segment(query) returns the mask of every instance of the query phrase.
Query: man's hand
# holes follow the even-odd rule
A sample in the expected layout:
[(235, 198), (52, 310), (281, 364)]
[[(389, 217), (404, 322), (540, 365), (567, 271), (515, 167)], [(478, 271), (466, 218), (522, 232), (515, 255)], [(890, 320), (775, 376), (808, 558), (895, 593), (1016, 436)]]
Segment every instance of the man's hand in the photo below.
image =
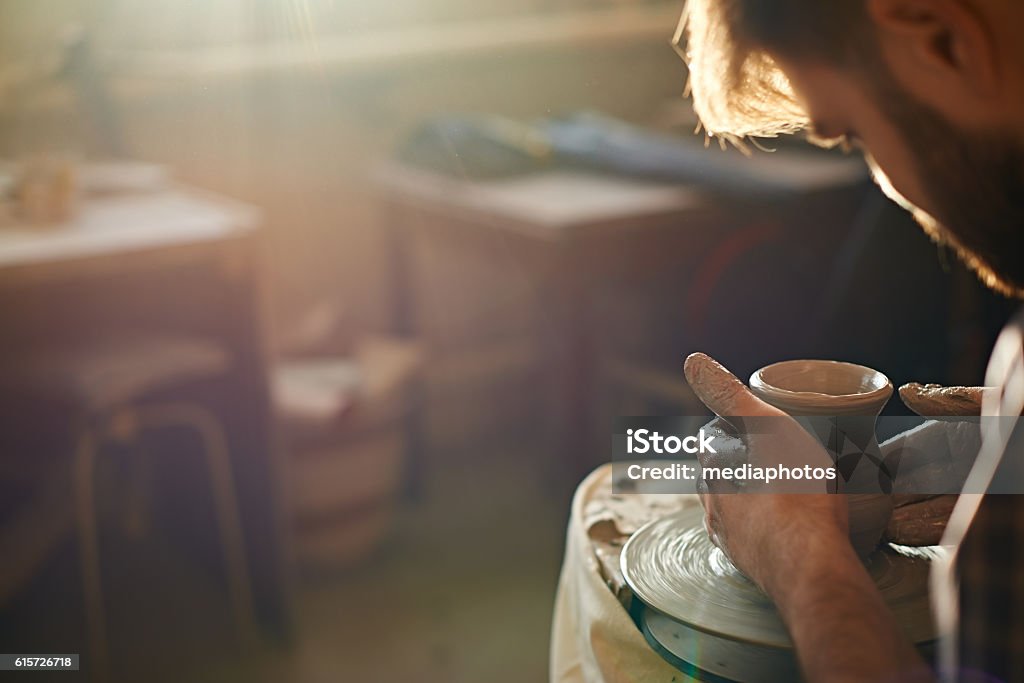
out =
[[(747, 485), (743, 490), (751, 495), (736, 495), (739, 489), (729, 481), (701, 482), (701, 499), (705, 509), (705, 523), (711, 538), (746, 575), (771, 595), (779, 581), (790, 575), (792, 559), (806, 552), (809, 538), (817, 544), (838, 545), (847, 543), (848, 517), (845, 497), (825, 493), (825, 481), (808, 482), (807, 493), (771, 494), (767, 487)], [(750, 464), (777, 463), (831, 465), (831, 461), (820, 444), (798, 424), (784, 413), (758, 399), (728, 370), (704, 354), (693, 354), (686, 361), (684, 370), (691, 387), (705, 405), (727, 422), (742, 418), (771, 417), (758, 423), (769, 429), (752, 429), (745, 437)], [(702, 467), (721, 465), (717, 455), (700, 455)], [(792, 491), (795, 483), (786, 481), (787, 490)]]
[(985, 387), (946, 386), (931, 384), (908, 383), (900, 387), (899, 395), (904, 404), (914, 412), (924, 417), (980, 416)]
[[(879, 681), (931, 681), (931, 673), (901, 631), (846, 537), (848, 521), (845, 496), (823, 493), (774, 494), (761, 489), (742, 494), (732, 482), (710, 481), (700, 496), (705, 508), (705, 523), (714, 542), (726, 552), (739, 569), (760, 586), (773, 599), (793, 639), (806, 680), (814, 682)], [(705, 405), (727, 422), (746, 417), (771, 417), (776, 428), (769, 434), (756, 430), (746, 436), (749, 459), (779, 462), (793, 459), (802, 464), (828, 458), (820, 444), (783, 413), (756, 398), (735, 376), (705, 354), (694, 354), (687, 358), (684, 371), (692, 388)]]
[[(942, 488), (942, 483), (947, 480), (958, 490), (969, 473), (980, 446), (980, 431), (977, 444), (955, 431), (968, 432), (970, 424), (931, 424), (935, 428), (946, 428), (952, 436), (940, 439), (924, 452), (925, 458), (922, 462), (906, 462), (901, 465), (894, 497), (894, 511), (886, 531), (886, 538), (898, 544), (914, 546), (939, 544), (958, 497), (956, 494), (922, 494), (918, 492)], [(904, 404), (914, 412), (923, 417), (976, 417), (980, 415), (985, 387), (973, 387), (910, 383), (900, 387), (899, 395)]]

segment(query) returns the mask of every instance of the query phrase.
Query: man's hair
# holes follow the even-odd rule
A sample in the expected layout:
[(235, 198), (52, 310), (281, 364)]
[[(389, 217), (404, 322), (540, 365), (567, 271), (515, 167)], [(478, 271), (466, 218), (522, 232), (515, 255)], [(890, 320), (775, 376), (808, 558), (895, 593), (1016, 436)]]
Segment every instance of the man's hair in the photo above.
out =
[[(687, 0), (675, 40), (689, 67), (689, 85), (696, 113), (707, 133), (744, 148), (744, 138), (771, 137), (805, 128), (808, 118), (774, 57), (787, 62), (816, 63), (842, 70), (842, 78), (856, 78), (883, 115), (901, 135), (912, 155), (917, 175), (930, 196), (929, 214), (915, 208), (919, 221), (935, 242), (951, 246), (990, 288), (1024, 299), (1024, 230), (1024, 193), (1024, 146), (1007, 142), (1005, 131), (975, 131), (958, 128), (932, 107), (915, 99), (896, 80), (884, 60), (864, 0)], [(877, 178), (890, 195), (907, 205), (880, 173)]]
[(738, 142), (747, 137), (771, 137), (800, 130), (807, 125), (807, 114), (795, 99), (789, 82), (771, 55), (802, 61), (815, 61), (836, 65), (862, 64), (874, 47), (863, 0), (687, 0), (673, 41), (687, 63), (689, 74), (688, 91), (692, 94), (695, 110), (707, 134)]

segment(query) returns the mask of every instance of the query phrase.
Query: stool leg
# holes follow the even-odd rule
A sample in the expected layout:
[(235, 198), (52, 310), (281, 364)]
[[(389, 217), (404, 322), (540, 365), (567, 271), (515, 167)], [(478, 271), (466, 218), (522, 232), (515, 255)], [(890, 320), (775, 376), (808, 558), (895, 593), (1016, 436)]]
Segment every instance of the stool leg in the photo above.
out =
[(94, 486), (96, 452), (98, 438), (94, 431), (86, 429), (79, 435), (75, 455), (75, 486), (80, 557), (90, 656), (91, 661), (87, 663), (93, 681), (106, 680), (108, 676), (108, 655), (99, 556), (99, 544)]
[(245, 640), (251, 640), (253, 633), (254, 618), (249, 577), (242, 530), (229, 451), (224, 433), (217, 420), (207, 412), (197, 407), (192, 407), (192, 423), (200, 434), (205, 447), (221, 537), (225, 566), (229, 579), (229, 587), (236, 622)]
[(203, 443), (209, 470), (226, 571), (228, 576), (229, 591), (235, 620), (244, 641), (251, 641), (254, 636), (254, 617), (249, 576), (232, 470), (226, 437), (216, 418), (206, 410), (195, 404), (178, 403), (136, 408), (136, 416), (147, 425), (174, 423), (185, 424), (195, 429)]
[(152, 458), (144, 443), (140, 440), (135, 442), (133, 456), (130, 460), (129, 480), (126, 487), (124, 506), (121, 512), (121, 520), (122, 530), (128, 538), (135, 540), (145, 537), (150, 531), (152, 524), (151, 502), (153, 497), (153, 481), (154, 475)]

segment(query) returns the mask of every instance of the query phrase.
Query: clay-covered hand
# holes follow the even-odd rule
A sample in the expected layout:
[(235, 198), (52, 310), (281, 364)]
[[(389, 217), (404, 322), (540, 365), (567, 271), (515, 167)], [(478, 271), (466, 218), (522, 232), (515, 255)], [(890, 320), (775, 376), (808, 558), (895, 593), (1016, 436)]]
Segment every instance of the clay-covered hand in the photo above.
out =
[[(914, 444), (913, 453), (901, 463), (900, 472), (895, 483), (894, 510), (885, 533), (886, 540), (909, 546), (935, 545), (939, 543), (957, 498), (957, 494), (969, 471), (980, 445), (980, 432), (975, 424), (965, 421), (928, 423), (883, 445), (883, 451), (906, 442)], [(980, 415), (984, 388), (910, 383), (900, 387), (899, 394), (903, 404), (922, 417), (975, 417)]]
[(979, 416), (981, 412), (981, 406), (984, 387), (947, 386), (932, 384), (907, 383), (899, 388), (900, 398), (909, 409), (924, 417)]
[[(741, 488), (734, 482), (715, 480), (701, 482), (701, 500), (705, 509), (705, 524), (712, 539), (742, 572), (770, 594), (796, 570), (809, 553), (849, 558), (848, 515), (845, 497), (826, 493), (826, 482), (809, 483), (808, 493), (773, 493), (765, 487), (747, 484)], [(745, 385), (721, 365), (705, 354), (691, 354), (684, 367), (687, 380), (702, 402), (725, 421), (734, 424), (744, 417), (772, 417), (761, 422), (771, 426), (770, 434), (760, 430), (747, 430), (745, 452), (752, 465), (767, 463), (832, 464), (821, 445), (793, 419), (754, 396)], [(715, 466), (713, 454), (701, 457), (702, 467)], [(787, 490), (793, 491), (792, 482), (787, 482)], [(845, 552), (832, 552), (842, 547)]]

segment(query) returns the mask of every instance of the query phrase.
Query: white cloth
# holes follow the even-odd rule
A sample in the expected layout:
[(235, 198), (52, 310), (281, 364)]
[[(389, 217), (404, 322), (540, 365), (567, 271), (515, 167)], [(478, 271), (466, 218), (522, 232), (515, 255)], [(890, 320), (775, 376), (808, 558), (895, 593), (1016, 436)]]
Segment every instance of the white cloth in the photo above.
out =
[[(610, 489), (612, 482), (612, 465), (605, 465), (592, 472), (579, 486), (573, 499), (564, 559), (556, 599), (553, 621), (550, 658), (550, 680), (555, 683), (626, 683), (645, 681), (676, 681), (681, 683), (692, 680), (671, 666), (652, 649), (603, 579), (598, 561), (589, 538), (585, 517), (587, 503), (601, 487)], [(694, 495), (689, 504), (700, 505)]]

